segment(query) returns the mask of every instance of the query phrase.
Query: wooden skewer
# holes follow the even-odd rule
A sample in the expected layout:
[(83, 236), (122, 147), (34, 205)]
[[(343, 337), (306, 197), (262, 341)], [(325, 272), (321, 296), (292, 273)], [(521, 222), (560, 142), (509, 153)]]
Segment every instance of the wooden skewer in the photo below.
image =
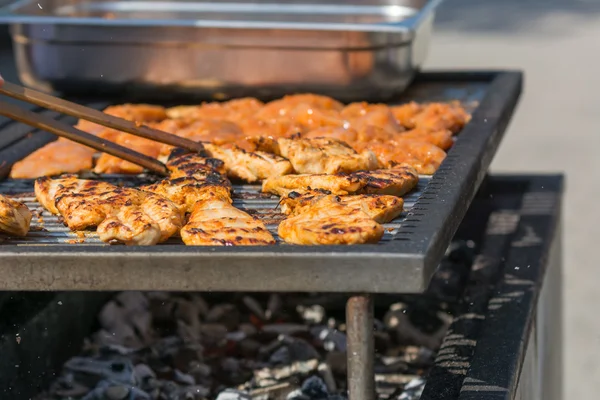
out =
[(109, 141), (79, 130), (69, 125), (53, 119), (47, 116), (30, 111), (11, 103), (0, 101), (0, 114), (12, 119), (68, 139), (73, 141), (144, 167), (152, 171), (162, 175), (168, 175), (168, 171), (165, 165), (159, 161), (155, 159)]
[(13, 98), (37, 105), (41, 107), (92, 122), (103, 126), (162, 143), (196, 152), (200, 152), (204, 150), (203, 144), (191, 140), (144, 126), (116, 117), (106, 114), (97, 110), (74, 103), (43, 93), (5, 81), (3, 85), (0, 85), (0, 93)]

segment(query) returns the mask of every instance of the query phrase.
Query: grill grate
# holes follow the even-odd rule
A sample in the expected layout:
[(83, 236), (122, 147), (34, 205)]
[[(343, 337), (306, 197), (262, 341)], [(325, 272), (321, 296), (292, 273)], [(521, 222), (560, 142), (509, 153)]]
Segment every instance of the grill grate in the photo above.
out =
[[(33, 182), (29, 180), (6, 180), (0, 184), (0, 192), (25, 203), (34, 213), (29, 234), (25, 238), (13, 237), (0, 234), (0, 240), (4, 244), (17, 245), (21, 246), (70, 244), (79, 246), (84, 245), (107, 245), (99, 240), (95, 232), (91, 231), (74, 233), (65, 227), (58, 217), (44, 210), (33, 194)], [(279, 223), (285, 216), (279, 212), (278, 206), (279, 198), (275, 196), (267, 196), (260, 194), (260, 185), (234, 185), (234, 206), (255, 216), (264, 222), (279, 244), (284, 244), (277, 235), (277, 227)], [(418, 187), (405, 197), (405, 212), (399, 217), (390, 223), (384, 225), (385, 231), (381, 243), (392, 240), (400, 228), (406, 221), (407, 212), (412, 208), (429, 181), (429, 177), (421, 177)], [(130, 186), (136, 186), (147, 182), (130, 177), (123, 176), (107, 179), (113, 183), (122, 182)], [(178, 238), (172, 238), (160, 245), (181, 245), (182, 241)]]
[[(167, 245), (149, 246), (108, 246), (100, 243), (92, 233), (81, 238), (65, 229), (55, 218), (42, 212), (43, 229), (34, 221), (34, 231), (25, 239), (6, 238), (0, 246), (0, 290), (180, 290), (369, 292), (373, 293), (421, 292), (426, 288), (439, 262), (481, 183), (516, 106), (521, 90), (521, 73), (509, 72), (444, 73), (422, 74), (398, 102), (415, 101), (421, 102), (458, 100), (473, 107), (477, 103), (472, 119), (460, 134), (439, 170), (431, 177), (422, 179), (418, 188), (405, 199), (407, 212), (391, 224), (387, 225), (388, 230), (380, 244), (349, 246), (293, 246), (289, 245), (222, 247), (206, 247), (184, 246), (176, 238)], [(0, 147), (0, 179), (6, 176), (12, 164), (53, 139), (52, 135), (39, 132), (0, 119), (0, 143), (7, 128), (11, 128), (10, 135)], [(275, 210), (277, 198), (263, 198), (254, 186), (239, 186), (235, 205), (264, 217), (270, 229), (274, 230), (280, 216)], [(32, 181), (0, 181), (0, 193), (29, 194), (29, 198), (24, 198), (34, 209), (38, 207), (31, 197)], [(103, 104), (74, 100), (100, 109), (106, 105), (140, 101), (135, 99), (120, 98)], [(130, 186), (135, 178), (112, 177)]]

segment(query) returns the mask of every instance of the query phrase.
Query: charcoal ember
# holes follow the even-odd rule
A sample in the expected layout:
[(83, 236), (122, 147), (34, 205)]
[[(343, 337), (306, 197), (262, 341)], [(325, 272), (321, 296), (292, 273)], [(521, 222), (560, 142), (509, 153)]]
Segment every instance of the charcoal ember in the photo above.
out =
[(316, 376), (311, 376), (302, 383), (301, 389), (302, 393), (311, 399), (318, 400), (327, 399), (329, 396), (327, 385), (325, 383), (322, 379)]
[(240, 313), (238, 309), (235, 305), (231, 304), (218, 304), (211, 308), (207, 314), (205, 318), (206, 322), (211, 323), (221, 324), (225, 327), (227, 331), (236, 331), (240, 323)]
[(249, 338), (245, 338), (238, 343), (237, 349), (237, 353), (239, 357), (246, 358), (256, 358), (258, 354), (261, 347), (261, 343), (256, 340)]
[(241, 323), (239, 327), (239, 331), (244, 332), (246, 336), (247, 337), (255, 335), (257, 333), (257, 329), (253, 324), (247, 323)]
[(254, 298), (250, 296), (245, 296), (242, 298), (242, 302), (251, 313), (256, 317), (262, 321), (266, 321), (267, 319), (265, 312), (261, 304)]
[(398, 343), (410, 345), (424, 346), (435, 350), (439, 347), (447, 329), (446, 325), (440, 323), (437, 331), (431, 332), (425, 332), (414, 324), (410, 317), (411, 311), (407, 305), (403, 303), (398, 303), (391, 306), (389, 311), (385, 316), (384, 322), (388, 330)]
[(320, 342), (322, 347), (327, 351), (339, 351), (346, 352), (347, 342), (346, 334), (332, 328), (323, 326), (319, 326), (311, 328), (311, 332), (317, 341)]
[(210, 390), (206, 387), (197, 385), (185, 387), (179, 389), (177, 395), (178, 400), (202, 400), (206, 398), (210, 394)]
[(172, 357), (172, 363), (173, 367), (182, 371), (188, 371), (191, 363), (195, 361), (203, 361), (204, 348), (201, 344), (197, 343), (189, 343), (181, 347), (180, 347)]
[(239, 359), (228, 357), (220, 360), (219, 364), (214, 369), (213, 374), (218, 380), (226, 385), (239, 385), (249, 380), (252, 376), (252, 371), (244, 366)]
[(80, 383), (75, 381), (74, 375), (71, 373), (67, 373), (62, 375), (50, 386), (50, 392), (60, 397), (80, 397), (86, 394), (90, 391), (90, 387), (84, 385)]
[(333, 373), (330, 367), (327, 363), (321, 363), (318, 367), (318, 372), (321, 377), (326, 385), (329, 392), (331, 393), (336, 391), (337, 387)]
[(141, 389), (145, 390), (149, 390), (153, 388), (153, 381), (157, 378), (156, 374), (148, 365), (144, 364), (137, 364), (134, 368), (134, 372), (136, 383)]
[(421, 377), (417, 377), (409, 382), (404, 388), (403, 393), (396, 400), (418, 400), (421, 396), (426, 383), (425, 379)]
[(277, 324), (270, 324), (262, 326), (262, 331), (268, 333), (273, 333), (279, 335), (285, 335), (292, 336), (300, 334), (308, 331), (310, 329), (305, 325), (301, 324), (287, 323), (279, 323)]
[(176, 308), (176, 303), (175, 299), (158, 297), (158, 298), (151, 297), (149, 300), (149, 306), (150, 312), (153, 318), (153, 328), (161, 335), (171, 335), (175, 333), (177, 329), (177, 319), (174, 317)]
[(189, 374), (184, 373), (176, 369), (174, 371), (173, 378), (175, 382), (185, 385), (190, 386), (192, 386), (196, 384), (194, 377)]
[(101, 381), (95, 388), (82, 398), (82, 400), (151, 400), (150, 394), (133, 386), (129, 386), (118, 384), (108, 381)]
[(273, 365), (286, 365), (292, 362), (292, 357), (289, 348), (286, 346), (280, 346), (270, 357), (268, 362)]
[(200, 330), (201, 338), (201, 342), (206, 348), (219, 347), (225, 344), (228, 328), (224, 325), (216, 323), (206, 323), (201, 325)]
[(104, 380), (127, 385), (134, 385), (135, 381), (134, 368), (130, 361), (124, 358), (117, 358), (106, 360), (94, 358), (82, 357), (73, 357), (65, 363), (65, 370), (69, 373), (73, 374), (75, 381), (79, 382), (84, 385), (91, 387), (95, 387), (100, 381)]
[(241, 391), (233, 389), (225, 389), (225, 390), (219, 393), (216, 399), (217, 400), (252, 400), (252, 399), (251, 395), (247, 392), (245, 391)]
[(316, 371), (320, 362), (316, 359), (311, 360), (294, 362), (290, 365), (280, 367), (255, 369), (253, 372), (256, 384), (260, 387), (270, 386), (293, 376), (300, 375), (307, 375)]
[(325, 318), (325, 310), (322, 306), (318, 305), (307, 306), (299, 305), (295, 308), (301, 317), (306, 323), (313, 324), (321, 324)]
[(293, 361), (307, 361), (313, 359), (319, 359), (320, 355), (316, 349), (310, 344), (306, 341), (302, 339), (298, 338), (284, 338), (283, 342), (285, 347), (289, 350), (290, 356)]
[(122, 292), (106, 304), (101, 311), (98, 317), (99, 322), (103, 329), (111, 334), (116, 343), (125, 345), (129, 347), (140, 347), (146, 344), (151, 340), (152, 330), (152, 319), (149, 310), (149, 303), (145, 296), (138, 292)]
[(289, 382), (283, 382), (275, 385), (251, 390), (250, 394), (253, 400), (285, 400), (290, 393), (298, 389), (297, 387), (293, 385)]
[(189, 300), (193, 303), (195, 307), (198, 312), (198, 316), (202, 319), (206, 317), (210, 309), (209, 305), (206, 301), (200, 294), (194, 293), (185, 293), (181, 296)]
[(267, 307), (265, 311), (265, 316), (269, 321), (279, 316), (283, 306), (283, 302), (280, 295), (276, 294), (270, 294), (267, 304)]
[(166, 364), (171, 364), (173, 359), (177, 354), (183, 343), (180, 337), (174, 336), (168, 336), (156, 341), (152, 347), (152, 351), (157, 359)]
[(190, 367), (188, 373), (193, 376), (196, 382), (205, 384), (210, 381), (210, 379), (212, 372), (212, 368), (208, 365), (196, 361), (190, 363)]
[(177, 320), (177, 331), (179, 335), (184, 341), (190, 342), (196, 342), (200, 340), (200, 312), (194, 303), (185, 299), (177, 299), (174, 309), (174, 316)]

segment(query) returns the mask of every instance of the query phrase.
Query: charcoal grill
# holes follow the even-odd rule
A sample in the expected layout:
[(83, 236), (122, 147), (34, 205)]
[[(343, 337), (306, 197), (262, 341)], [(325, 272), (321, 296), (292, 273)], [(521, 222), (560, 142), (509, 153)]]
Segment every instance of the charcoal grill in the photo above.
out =
[[(521, 91), (522, 75), (518, 71), (466, 73), (429, 73), (420, 75), (407, 93), (396, 101), (438, 101), (459, 100), (474, 107), (473, 118), (463, 130), (438, 171), (431, 177), (423, 177), (417, 190), (407, 198), (407, 213), (393, 223), (386, 225), (386, 237), (378, 245), (301, 247), (285, 245), (265, 247), (188, 247), (178, 243), (148, 247), (127, 247), (102, 245), (92, 236), (82, 238), (71, 234), (47, 213), (42, 215), (45, 231), (34, 230), (25, 240), (5, 239), (0, 248), (0, 290), (178, 290), (219, 291), (311, 291), (357, 293), (347, 303), (349, 384), (352, 399), (373, 399), (373, 302), (371, 293), (416, 293), (426, 289), (443, 253), (448, 245), (484, 177), (514, 110)], [(0, 159), (4, 162), (0, 171), (6, 177), (11, 164), (55, 138), (51, 135), (5, 121), (0, 123)], [(277, 199), (257, 197), (258, 187), (238, 186), (236, 198), (237, 205), (264, 218), (272, 231), (281, 215), (273, 211)], [(6, 180), (0, 183), (0, 193), (14, 194), (24, 199), (31, 208), (38, 208), (32, 197), (32, 181)], [(142, 178), (111, 177), (127, 184), (137, 184)], [(103, 107), (107, 102), (75, 99), (90, 106)], [(127, 100), (123, 98), (112, 103), (121, 103)]]
[[(493, 400), (528, 399), (562, 400), (561, 319), (561, 204), (563, 183), (561, 176), (495, 176), (487, 177), (454, 239), (477, 242), (478, 251), (466, 284), (456, 286), (458, 299), (453, 300), (455, 317), (446, 334), (433, 367), (427, 377), (421, 400)], [(46, 304), (32, 319), (15, 316), (24, 312), (25, 307), (0, 309), (0, 319), (4, 323), (0, 346), (2, 357), (0, 380), (0, 397), (7, 400), (29, 398), (48, 386), (64, 361), (78, 353), (83, 339), (94, 329), (91, 322), (99, 307), (111, 295), (107, 293), (68, 292), (46, 296)], [(389, 296), (380, 296), (377, 303), (389, 301)], [(23, 339), (20, 344), (15, 341), (15, 332)], [(424, 298), (419, 294), (410, 298)]]

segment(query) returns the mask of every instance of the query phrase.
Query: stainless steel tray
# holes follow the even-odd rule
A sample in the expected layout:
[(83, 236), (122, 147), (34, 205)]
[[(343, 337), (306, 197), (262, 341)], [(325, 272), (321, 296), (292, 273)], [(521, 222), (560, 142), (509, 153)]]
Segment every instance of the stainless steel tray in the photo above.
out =
[(189, 95), (222, 99), (250, 95), (268, 99), (292, 92), (307, 91), (327, 94), (343, 100), (385, 100), (405, 89), (425, 59), (430, 39), (435, 9), (440, 0), (328, 0), (327, 4), (314, 0), (293, 1), (280, 4), (245, 1), (236, 2), (176, 1), (146, 1), (22, 0), (0, 11), (0, 22), (10, 23), (20, 78), (26, 85), (42, 90), (69, 93), (96, 91), (107, 92), (135, 92), (143, 96)]

